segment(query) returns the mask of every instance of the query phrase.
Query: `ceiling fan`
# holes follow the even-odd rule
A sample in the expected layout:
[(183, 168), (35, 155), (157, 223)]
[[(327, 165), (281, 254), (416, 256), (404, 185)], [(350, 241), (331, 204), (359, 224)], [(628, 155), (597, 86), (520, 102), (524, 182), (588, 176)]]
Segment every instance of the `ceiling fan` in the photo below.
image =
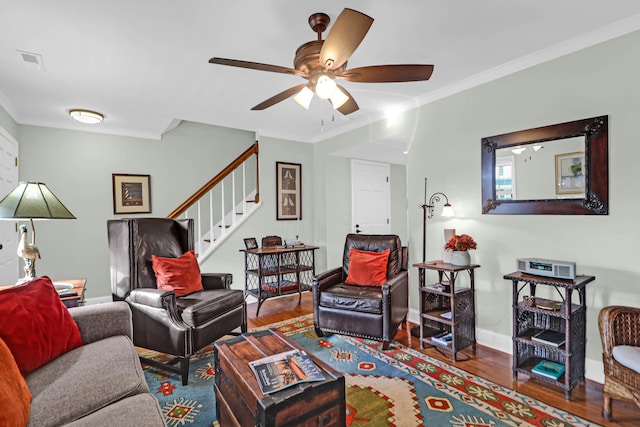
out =
[(315, 13), (309, 17), (309, 25), (318, 36), (317, 40), (308, 42), (298, 47), (294, 60), (294, 69), (280, 66), (232, 59), (214, 57), (210, 59), (209, 63), (280, 73), (297, 75), (307, 79), (308, 83), (294, 86), (254, 106), (251, 110), (262, 110), (272, 106), (292, 96), (299, 104), (308, 109), (314, 93), (320, 98), (329, 100), (335, 109), (346, 115), (350, 114), (358, 110), (359, 106), (349, 92), (342, 86), (336, 84), (335, 79), (341, 79), (352, 82), (373, 83), (403, 82), (428, 80), (433, 72), (433, 65), (406, 64), (367, 66), (347, 70), (347, 61), (365, 37), (374, 20), (361, 12), (345, 8), (337, 18), (325, 40), (322, 40), (322, 33), (327, 29), (330, 19), (326, 13)]

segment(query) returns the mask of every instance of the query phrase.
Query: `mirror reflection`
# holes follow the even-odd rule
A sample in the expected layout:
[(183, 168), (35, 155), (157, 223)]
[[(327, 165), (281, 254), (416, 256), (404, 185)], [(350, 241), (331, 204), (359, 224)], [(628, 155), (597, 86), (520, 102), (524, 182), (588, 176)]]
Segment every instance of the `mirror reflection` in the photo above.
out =
[(495, 190), (496, 200), (539, 200), (562, 199), (585, 199), (586, 169), (585, 160), (585, 136), (574, 137), (514, 146), (497, 149), (495, 153)]
[(604, 115), (482, 138), (481, 164), (482, 176), (482, 214), (603, 215), (608, 215), (608, 116)]

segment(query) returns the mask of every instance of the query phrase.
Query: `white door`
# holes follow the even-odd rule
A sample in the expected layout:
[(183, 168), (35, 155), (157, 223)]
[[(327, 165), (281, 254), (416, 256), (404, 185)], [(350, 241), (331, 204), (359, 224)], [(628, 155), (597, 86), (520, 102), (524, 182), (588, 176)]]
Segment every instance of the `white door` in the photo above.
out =
[(353, 159), (351, 163), (352, 201), (352, 230), (357, 233), (372, 234), (390, 234), (390, 184), (389, 180), (390, 170), (389, 164)]
[[(0, 223), (0, 285), (12, 284), (17, 282), (19, 273), (19, 259), (16, 253), (18, 242), (18, 235), (15, 221), (2, 220)], [(17, 186), (18, 176), (17, 158), (18, 148), (18, 143), (12, 138), (6, 135), (0, 127), (0, 200), (4, 198), (7, 194)]]

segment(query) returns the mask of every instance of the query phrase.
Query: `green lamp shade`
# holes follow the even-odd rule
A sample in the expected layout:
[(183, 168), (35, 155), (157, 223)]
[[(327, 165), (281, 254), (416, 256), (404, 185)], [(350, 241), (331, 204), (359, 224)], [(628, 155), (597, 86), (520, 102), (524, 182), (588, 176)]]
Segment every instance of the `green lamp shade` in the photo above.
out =
[(23, 181), (12, 191), (0, 201), (0, 218), (5, 218), (44, 219), (75, 219), (75, 217), (47, 187), (44, 183), (32, 182)]

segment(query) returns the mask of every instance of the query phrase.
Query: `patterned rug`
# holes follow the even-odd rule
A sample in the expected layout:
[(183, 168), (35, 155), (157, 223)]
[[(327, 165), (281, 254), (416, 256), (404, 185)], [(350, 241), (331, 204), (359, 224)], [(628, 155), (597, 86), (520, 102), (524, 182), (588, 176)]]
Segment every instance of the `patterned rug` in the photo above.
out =
[[(318, 338), (313, 329), (313, 316), (309, 315), (268, 326), (287, 335), (307, 350), (345, 375), (347, 403), (347, 426), (357, 427), (382, 426), (419, 426), (423, 425), (461, 427), (535, 426), (548, 427), (581, 426), (598, 426), (590, 422), (488, 381), (394, 342), (388, 351), (382, 351), (380, 342), (335, 335)], [(207, 347), (192, 358), (188, 387), (182, 386), (179, 376), (144, 365), (145, 375), (150, 388), (158, 399), (168, 426), (217, 426), (215, 411), (213, 347)], [(146, 351), (145, 356), (166, 361), (166, 355)]]

